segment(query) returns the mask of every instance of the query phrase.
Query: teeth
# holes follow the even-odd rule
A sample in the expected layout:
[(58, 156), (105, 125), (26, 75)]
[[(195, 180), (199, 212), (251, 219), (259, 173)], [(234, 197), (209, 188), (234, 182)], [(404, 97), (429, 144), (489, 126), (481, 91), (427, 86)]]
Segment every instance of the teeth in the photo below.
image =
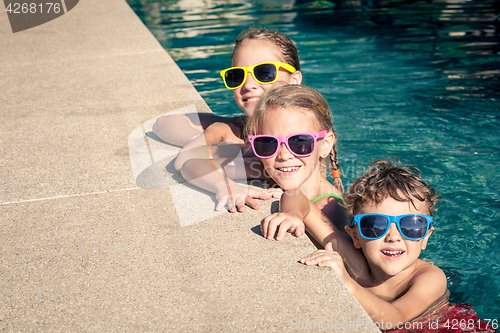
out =
[(255, 102), (259, 100), (259, 97), (253, 97), (255, 98), (249, 98), (245, 100), (248, 102)]
[(299, 169), (299, 167), (284, 167), (282, 168), (278, 168), (280, 171), (285, 172), (291, 172)]
[(399, 255), (403, 254), (403, 251), (382, 251), (383, 254), (393, 256)]

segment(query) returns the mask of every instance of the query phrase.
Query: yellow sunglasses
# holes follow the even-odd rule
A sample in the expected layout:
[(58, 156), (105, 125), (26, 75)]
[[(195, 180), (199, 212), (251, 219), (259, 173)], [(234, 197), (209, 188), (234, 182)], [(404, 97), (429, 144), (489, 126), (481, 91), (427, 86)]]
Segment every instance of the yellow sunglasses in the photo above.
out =
[(237, 89), (243, 85), (247, 78), (247, 73), (250, 72), (255, 80), (257, 82), (261, 84), (269, 84), (274, 83), (277, 79), (277, 75), (279, 68), (283, 68), (291, 73), (296, 72), (296, 69), (292, 66), (288, 64), (279, 62), (266, 62), (247, 67), (233, 67), (223, 70), (220, 72), (225, 84), (228, 89)]

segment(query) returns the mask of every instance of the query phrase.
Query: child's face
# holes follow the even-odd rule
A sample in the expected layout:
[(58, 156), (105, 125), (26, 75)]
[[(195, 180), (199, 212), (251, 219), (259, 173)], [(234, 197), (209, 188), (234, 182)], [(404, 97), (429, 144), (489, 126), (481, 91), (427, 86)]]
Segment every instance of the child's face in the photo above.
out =
[[(265, 62), (284, 62), (283, 56), (277, 46), (268, 41), (255, 39), (248, 39), (243, 41), (233, 59), (232, 67), (246, 67)], [(240, 87), (233, 90), (234, 97), (237, 104), (248, 116), (252, 116), (254, 108), (263, 92), (273, 87), (277, 83), (269, 84), (260, 84), (256, 82), (251, 74), (247, 72), (247, 78), (244, 84)], [(281, 81), (290, 84), (301, 84), (301, 75), (298, 71), (293, 74), (281, 68), (278, 73), (277, 82)]]
[[(416, 263), (421, 252), (426, 246), (429, 237), (433, 230), (432, 226), (426, 237), (418, 241), (415, 241), (404, 238), (399, 232), (396, 223), (392, 223), (386, 235), (379, 239), (371, 240), (366, 239), (360, 236), (356, 224), (351, 228), (346, 226), (346, 231), (351, 235), (355, 248), (361, 248), (374, 274), (379, 274), (382, 279), (406, 272), (410, 273)], [(410, 214), (418, 214), (429, 215), (428, 203), (420, 201), (416, 199), (414, 201), (416, 208), (409, 202), (400, 202), (389, 196), (376, 206), (373, 202), (366, 202), (356, 213), (357, 215), (362, 214), (374, 213), (395, 216)]]
[[(281, 144), (276, 155), (270, 158), (262, 158), (261, 160), (267, 172), (278, 184), (282, 189), (286, 190), (301, 189), (306, 196), (310, 191), (316, 191), (320, 175), (320, 156), (326, 156), (330, 151), (335, 139), (332, 132), (329, 132), (325, 138), (321, 139), (316, 142), (316, 148), (312, 155), (305, 157), (298, 157), (288, 150), (284, 143)], [(279, 108), (269, 110), (265, 118), (263, 124), (259, 129), (258, 134), (272, 135), (277, 136), (286, 136), (299, 133), (317, 133), (322, 130), (314, 115), (309, 111), (298, 108), (289, 109)]]

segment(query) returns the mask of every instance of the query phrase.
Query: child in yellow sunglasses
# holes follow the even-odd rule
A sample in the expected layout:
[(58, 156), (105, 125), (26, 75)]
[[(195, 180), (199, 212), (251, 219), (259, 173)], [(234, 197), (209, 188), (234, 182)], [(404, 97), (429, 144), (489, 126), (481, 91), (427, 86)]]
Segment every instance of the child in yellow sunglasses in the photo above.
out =
[[(221, 72), (226, 87), (232, 90), (236, 104), (244, 111), (247, 116), (251, 115), (260, 95), (266, 90), (272, 88), (274, 82), (279, 81), (289, 84), (300, 84), (302, 80), (298, 52), (293, 42), (285, 35), (277, 31), (264, 28), (248, 28), (240, 33), (235, 40), (235, 45), (231, 57), (232, 67)], [(217, 122), (228, 124), (233, 128), (242, 128), (246, 121), (246, 117), (237, 117), (231, 118), (218, 116), (211, 114), (204, 114), (200, 115), (170, 115), (159, 117), (152, 130), (164, 141), (177, 146), (184, 146), (200, 135), (210, 125)], [(246, 76), (250, 71), (251, 75)]]
[[(255, 199), (269, 199), (273, 195), (236, 184), (233, 180), (260, 179), (266, 178), (259, 160), (253, 156), (244, 155), (244, 161), (234, 159), (234, 146), (224, 146), (229, 144), (244, 145), (243, 132), (247, 117), (226, 118), (213, 115), (204, 115), (199, 118), (201, 124), (196, 124), (189, 116), (181, 115), (159, 117), (153, 128), (154, 133), (168, 143), (183, 146), (175, 161), (174, 166), (189, 183), (205, 190), (215, 193), (218, 202), (215, 210), (220, 210), (225, 206), (231, 212), (244, 212), (246, 205), (258, 210), (259, 206)], [(254, 108), (263, 93), (279, 84), (300, 84), (302, 80), (297, 49), (289, 38), (279, 32), (263, 28), (248, 28), (236, 38), (234, 50), (231, 56), (232, 67), (220, 72), (225, 86), (232, 91), (237, 105), (250, 117), (253, 113)]]

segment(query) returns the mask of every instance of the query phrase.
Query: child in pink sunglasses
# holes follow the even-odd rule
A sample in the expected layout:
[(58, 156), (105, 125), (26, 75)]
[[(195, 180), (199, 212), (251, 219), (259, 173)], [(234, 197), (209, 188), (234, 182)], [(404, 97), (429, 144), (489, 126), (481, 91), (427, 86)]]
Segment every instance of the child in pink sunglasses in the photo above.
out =
[[(275, 182), (285, 191), (281, 198), (282, 202), (287, 196), (299, 193), (310, 201), (332, 221), (342, 229), (348, 223), (348, 217), (343, 205), (343, 188), (338, 165), (335, 144), (336, 140), (330, 111), (326, 101), (315, 89), (298, 85), (285, 85), (268, 92), (262, 96), (247, 124), (246, 129), (254, 154), (260, 158), (266, 171)], [(270, 215), (261, 222), (261, 230), (264, 238), (282, 240), (287, 231), (299, 237), (305, 233), (305, 227), (302, 221), (281, 207), (281, 211)], [(327, 160), (334, 178), (335, 186), (326, 179)], [(322, 239), (312, 239), (316, 244), (321, 243)], [(323, 223), (329, 223), (326, 219)]]

